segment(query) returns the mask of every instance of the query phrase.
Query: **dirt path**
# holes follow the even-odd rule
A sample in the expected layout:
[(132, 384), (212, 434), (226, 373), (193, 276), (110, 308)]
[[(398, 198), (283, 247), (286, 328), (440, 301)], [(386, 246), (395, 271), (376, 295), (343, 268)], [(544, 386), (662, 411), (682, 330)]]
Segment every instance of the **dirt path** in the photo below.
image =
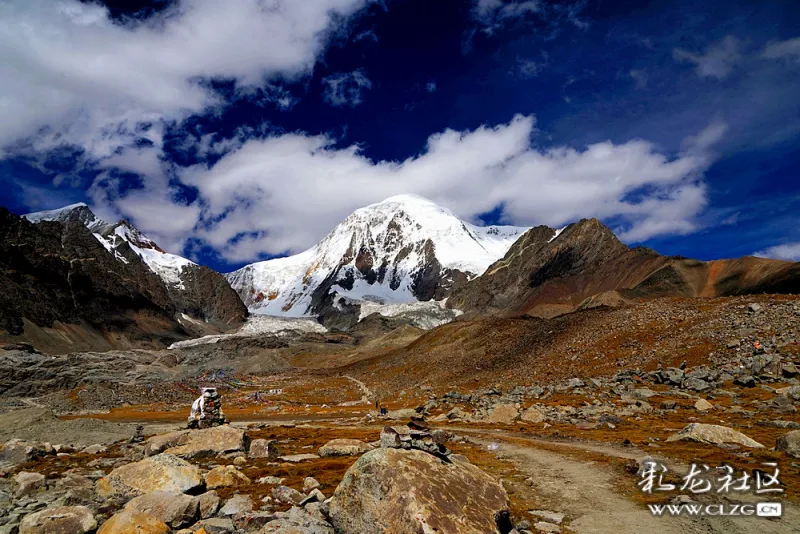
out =
[(353, 406), (361, 404), (370, 404), (372, 403), (371, 399), (373, 395), (370, 389), (361, 381), (355, 378), (343, 374), (343, 377), (357, 384), (362, 392), (362, 397), (357, 401), (351, 401), (338, 404), (341, 406)]
[[(770, 533), (779, 534), (797, 533), (800, 529), (800, 509), (794, 504), (783, 501), (783, 519), (776, 520), (754, 517), (654, 517), (648, 510), (620, 494), (614, 488), (615, 474), (606, 466), (596, 462), (580, 460), (536, 447), (536, 440), (527, 440), (531, 446), (518, 444), (521, 438), (515, 436), (516, 442), (511, 444), (501, 435), (485, 434), (476, 441), (486, 445), (492, 442), (501, 443), (497, 455), (514, 463), (518, 470), (531, 479), (535, 489), (543, 501), (542, 508), (565, 514), (569, 527), (577, 534), (638, 534), (642, 532), (708, 534)], [(586, 446), (572, 443), (563, 445), (620, 457), (629, 457), (629, 453), (598, 444)], [(769, 499), (742, 499), (743, 503), (770, 500)]]

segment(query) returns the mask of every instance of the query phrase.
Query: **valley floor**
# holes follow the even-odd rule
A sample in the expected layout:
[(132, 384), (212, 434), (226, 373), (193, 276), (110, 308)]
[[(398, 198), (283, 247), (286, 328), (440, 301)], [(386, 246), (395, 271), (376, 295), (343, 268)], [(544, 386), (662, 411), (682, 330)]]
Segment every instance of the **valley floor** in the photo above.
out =
[[(261, 340), (254, 345), (221, 346), (121, 355), (115, 362), (96, 355), (84, 357), (113, 380), (105, 381), (75, 380), (47, 359), (48, 374), (27, 377), (32, 384), (0, 399), (6, 410), (0, 440), (82, 440), (80, 446), (102, 443), (107, 450), (56, 456), (0, 468), (0, 493), (15, 474), (31, 470), (56, 479), (71, 470), (107, 474), (124, 460), (122, 440), (140, 423), (149, 437), (182, 427), (199, 385), (214, 385), (221, 391), (225, 415), (252, 439), (276, 439), (284, 456), (315, 453), (332, 438), (376, 442), (384, 425), (404, 426), (415, 413), (424, 413), (429, 425), (453, 434), (446, 446), (501, 481), (510, 497), (513, 523), (531, 532), (634, 533), (796, 532), (800, 521), (800, 457), (775, 445), (800, 427), (800, 330), (800, 298), (762, 296), (718, 299), (665, 299), (632, 307), (590, 310), (546, 321), (537, 319), (463, 319), (426, 333), (410, 327), (371, 331), (369, 336), (304, 334), (283, 345)], [(774, 469), (763, 464), (778, 464), (781, 493), (694, 493), (687, 490), (646, 493), (640, 487), (647, 457), (669, 468), (665, 482), (680, 484), (692, 465), (730, 466), (738, 473)], [(329, 497), (357, 456), (329, 458), (310, 457), (297, 463), (248, 458), (240, 469), (252, 482), (270, 476), (284, 479), (283, 484), (300, 490), (306, 476), (315, 477)], [(656, 517), (648, 504), (748, 504), (765, 501), (781, 502), (783, 517)], [(667, 439), (691, 424), (727, 426), (764, 446), (756, 448), (727, 440), (704, 442)], [(221, 498), (247, 494), (257, 503), (271, 494), (274, 484), (255, 483), (219, 491)], [(202, 469), (234, 463), (234, 458), (199, 459)], [(69, 386), (54, 394), (47, 389), (58, 381)], [(388, 416), (379, 416), (375, 402), (388, 409)], [(57, 409), (59, 419), (42, 414)]]

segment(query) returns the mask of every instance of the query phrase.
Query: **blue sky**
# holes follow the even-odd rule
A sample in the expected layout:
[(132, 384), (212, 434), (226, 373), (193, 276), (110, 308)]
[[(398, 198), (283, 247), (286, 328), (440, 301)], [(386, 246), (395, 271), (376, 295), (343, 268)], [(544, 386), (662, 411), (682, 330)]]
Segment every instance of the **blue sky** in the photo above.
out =
[(84, 201), (105, 219), (127, 218), (166, 248), (226, 272), (253, 261), (299, 251), (315, 243), (355, 208), (404, 192), (422, 194), (474, 222), (561, 226), (583, 217), (600, 217), (628, 243), (649, 246), (661, 252), (709, 260), (755, 253), (800, 261), (800, 5), (791, 1), (542, 2), (526, 0), (317, 0), (143, 1), (11, 0), (0, 5), (0, 110), (0, 203), (18, 214)]

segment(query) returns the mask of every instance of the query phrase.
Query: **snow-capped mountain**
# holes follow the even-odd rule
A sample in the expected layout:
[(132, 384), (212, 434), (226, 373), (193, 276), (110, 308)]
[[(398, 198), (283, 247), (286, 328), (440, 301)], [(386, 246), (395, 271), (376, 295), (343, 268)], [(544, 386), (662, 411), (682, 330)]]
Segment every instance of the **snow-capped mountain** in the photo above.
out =
[(251, 313), (290, 316), (318, 315), (332, 306), (338, 309), (358, 301), (396, 304), (444, 298), (451, 287), (481, 274), (491, 264), (503, 256), (510, 247), (528, 228), (505, 226), (480, 227), (462, 221), (450, 211), (420, 196), (399, 195), (355, 211), (315, 246), (297, 255), (250, 264), (226, 276)]
[(97, 217), (85, 203), (78, 203), (54, 210), (31, 213), (23, 216), (28, 220), (35, 223), (50, 221), (64, 223), (78, 221), (88, 228), (99, 242), (120, 262), (127, 264), (131, 262), (141, 262), (162, 281), (173, 303), (182, 314), (178, 319), (183, 323), (190, 320), (186, 316), (207, 322), (212, 321), (224, 325), (242, 322), (246, 314), (240, 300), (220, 274), (180, 256), (166, 252), (153, 241), (125, 220), (112, 224)]
[(97, 217), (85, 203), (78, 203), (58, 209), (25, 214), (25, 218), (34, 223), (45, 221), (55, 221), (63, 223), (74, 220), (82, 222), (103, 245), (106, 249), (115, 254), (117, 259), (126, 263), (130, 260), (119, 250), (124, 242), (156, 274), (169, 286), (175, 286), (183, 289), (181, 274), (187, 267), (198, 265), (183, 257), (165, 252), (156, 243), (126, 221), (122, 220), (115, 224), (108, 223)]

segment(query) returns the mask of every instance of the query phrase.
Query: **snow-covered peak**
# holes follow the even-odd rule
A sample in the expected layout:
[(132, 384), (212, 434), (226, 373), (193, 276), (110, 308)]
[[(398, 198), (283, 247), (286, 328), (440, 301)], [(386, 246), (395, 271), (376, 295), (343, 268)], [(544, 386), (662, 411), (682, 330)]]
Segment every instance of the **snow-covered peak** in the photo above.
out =
[(36, 223), (44, 221), (66, 222), (73, 220), (77, 220), (81, 222), (94, 233), (101, 232), (109, 226), (106, 222), (98, 218), (85, 203), (80, 202), (56, 209), (30, 213), (22, 216), (31, 222)]
[(508, 249), (528, 228), (504, 226), (479, 227), (462, 221), (449, 210), (423, 197), (415, 195), (398, 195), (356, 210), (313, 247), (297, 255), (251, 264), (227, 276), (229, 280), (253, 313), (299, 316), (314, 313), (312, 301), (318, 303), (321, 298), (320, 292), (333, 292), (350, 300), (386, 303), (408, 303), (441, 295), (458, 271), (470, 278), (483, 273), (489, 265), (503, 256)]
[(151, 239), (146, 236), (127, 221), (122, 220), (115, 224), (110, 224), (97, 217), (85, 203), (76, 203), (62, 208), (28, 214), (23, 217), (34, 223), (45, 221), (66, 222), (72, 220), (77, 220), (81, 222), (90, 230), (100, 243), (120, 261), (127, 263), (127, 259), (116, 249), (126, 242), (134, 252), (143, 260), (145, 264), (167, 284), (182, 289), (183, 285), (180, 276), (184, 268), (195, 263), (187, 259), (164, 251)]

